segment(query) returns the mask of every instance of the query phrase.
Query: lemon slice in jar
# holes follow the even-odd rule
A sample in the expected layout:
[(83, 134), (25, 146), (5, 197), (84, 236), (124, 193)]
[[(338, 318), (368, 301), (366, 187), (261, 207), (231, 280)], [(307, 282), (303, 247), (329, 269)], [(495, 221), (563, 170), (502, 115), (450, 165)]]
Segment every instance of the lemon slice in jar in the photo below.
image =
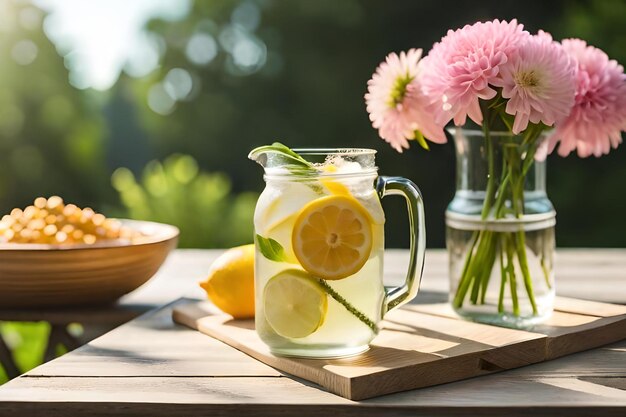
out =
[[(337, 195), (351, 196), (351, 193), (346, 185), (334, 179), (322, 176), (320, 177), (320, 181), (330, 194)], [(324, 173), (332, 174), (337, 172), (337, 167), (333, 165), (328, 165), (323, 168)]]
[(353, 275), (363, 267), (369, 258), (372, 249), (373, 237), (371, 217), (365, 208), (355, 198), (339, 195), (332, 195), (317, 199), (304, 206), (296, 219), (292, 233), (292, 245), (294, 253), (300, 264), (304, 269), (313, 275), (328, 280), (339, 280)]
[(326, 293), (317, 280), (304, 271), (293, 269), (288, 269), (272, 277), (264, 287), (263, 304), (266, 321), (278, 335), (287, 338), (303, 338), (313, 333), (323, 325), (326, 314), (328, 303)]

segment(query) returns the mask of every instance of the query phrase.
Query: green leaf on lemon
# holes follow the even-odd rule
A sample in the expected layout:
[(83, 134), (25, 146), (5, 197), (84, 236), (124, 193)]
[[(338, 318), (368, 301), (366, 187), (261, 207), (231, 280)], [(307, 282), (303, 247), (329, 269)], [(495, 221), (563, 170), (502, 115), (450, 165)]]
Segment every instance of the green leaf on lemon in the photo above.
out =
[(271, 238), (266, 238), (258, 234), (257, 233), (256, 238), (258, 245), (259, 250), (264, 257), (272, 261), (279, 262), (285, 261), (285, 252), (283, 246), (277, 241)]

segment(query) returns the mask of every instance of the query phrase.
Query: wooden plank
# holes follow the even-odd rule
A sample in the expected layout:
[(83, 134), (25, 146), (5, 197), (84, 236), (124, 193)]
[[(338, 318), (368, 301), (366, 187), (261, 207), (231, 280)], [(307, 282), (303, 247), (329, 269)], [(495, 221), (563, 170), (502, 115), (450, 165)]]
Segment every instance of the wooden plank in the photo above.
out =
[[(622, 305), (596, 302), (565, 297), (555, 297), (554, 310), (558, 312), (581, 316), (596, 318), (607, 318), (626, 315), (626, 306)], [(458, 317), (448, 302), (430, 303), (424, 303), (417, 299), (418, 302), (409, 304), (406, 308), (410, 310), (451, 318)], [(583, 322), (594, 320), (590, 318), (580, 319), (571, 318), (579, 324), (579, 320)], [(554, 322), (555, 327), (559, 324)], [(431, 295), (431, 299), (436, 298)], [(563, 319), (561, 315), (559, 320)]]
[[(534, 381), (541, 378), (554, 378), (558, 379), (569, 378), (587, 379), (593, 377), (618, 380), (626, 377), (626, 362), (623, 358), (626, 354), (626, 340), (606, 347), (572, 355), (552, 361), (532, 365), (472, 380), (490, 387), (495, 377), (499, 381), (509, 381), (504, 385), (520, 381)], [(369, 402), (397, 402), (399, 398), (411, 397), (424, 392), (436, 392), (462, 389), (469, 380), (436, 387), (382, 397), (365, 401)], [(57, 378), (41, 378), (34, 376), (28, 375), (18, 379), (0, 389), (0, 401), (7, 399), (4, 388), (9, 386), (15, 389), (22, 389), (27, 390), (35, 387), (31, 384), (35, 381), (52, 381)], [(325, 403), (324, 398), (338, 398), (318, 389), (320, 403)], [(462, 397), (452, 397), (447, 400), (452, 403), (464, 404)], [(212, 372), (205, 375), (208, 379), (221, 379)], [(111, 379), (126, 380), (123, 378), (111, 377), (102, 378), (103, 383)], [(420, 397), (419, 401), (425, 400), (433, 402), (430, 395)], [(184, 351), (190, 347), (181, 341), (180, 350)], [(267, 380), (263, 378), (250, 377), (245, 380)], [(307, 384), (306, 381), (292, 380), (296, 384)], [(189, 358), (188, 363), (194, 363), (196, 358)], [(188, 333), (196, 333), (189, 330), (182, 330)], [(511, 395), (518, 391), (511, 389)], [(156, 376), (155, 381), (163, 378)], [(136, 378), (129, 378), (128, 382)], [(242, 395), (247, 394), (243, 390)], [(193, 381), (198, 378), (189, 379)], [(145, 379), (150, 380), (150, 376)], [(492, 400), (497, 401), (497, 397)]]
[(351, 358), (322, 360), (294, 359), (274, 356), (256, 334), (252, 321), (233, 321), (229, 315), (214, 313), (208, 303), (191, 302), (174, 307), (173, 313), (174, 320), (217, 338), (267, 364), (293, 375), (312, 381), (333, 392), (350, 399), (361, 399), (453, 381), (543, 361), (545, 343), (542, 335), (450, 319), (403, 310), (397, 310), (389, 314), (387, 323), (367, 353)]
[[(217, 376), (221, 368), (211, 366), (227, 351), (239, 352), (221, 343), (175, 325), (164, 319), (154, 320), (148, 315), (130, 322), (145, 330), (135, 338), (131, 329), (111, 337), (103, 336), (94, 347), (108, 351), (106, 355), (96, 351), (85, 352), (81, 360), (70, 365), (76, 353), (71, 353), (52, 362), (56, 368), (46, 368), (46, 377), (28, 376), (18, 378), (0, 388), (0, 415), (161, 415), (176, 416), (205, 415), (322, 415), (329, 413), (358, 416), (403, 415), (447, 415), (620, 416), (625, 415), (626, 399), (611, 397), (616, 391), (602, 391), (602, 386), (621, 390), (626, 382), (626, 341), (554, 360), (468, 380), (394, 394), (354, 403), (307, 385), (304, 381), (282, 377), (244, 377), (249, 383), (240, 383), (237, 376)], [(626, 303), (626, 250), (583, 250), (559, 249), (556, 261), (558, 294), (563, 295)], [(123, 306), (164, 304), (181, 295), (204, 296), (197, 284), (212, 261), (221, 251), (183, 250), (173, 253), (157, 276), (142, 288), (122, 299)], [(447, 256), (444, 250), (428, 250), (420, 300), (435, 303), (442, 293), (447, 291)], [(386, 279), (391, 285), (403, 278), (407, 251), (386, 251)], [(167, 365), (160, 369), (150, 365), (141, 366), (141, 361), (153, 351), (158, 351), (157, 360)], [(116, 349), (129, 352), (135, 365), (124, 368), (124, 358), (116, 358)], [(100, 376), (112, 363), (126, 377)], [(210, 346), (202, 345), (201, 339), (212, 342)], [(594, 385), (576, 384), (577, 379)], [(279, 399), (266, 392), (279, 392)], [(13, 400), (18, 392), (23, 401)], [(260, 363), (243, 355), (251, 363)], [(107, 394), (100, 400), (99, 392)], [(214, 396), (226, 397), (223, 401)]]
[(578, 299), (563, 297), (555, 297), (555, 310), (565, 312), (600, 317), (612, 317), (626, 314), (626, 306), (622, 305), (604, 303)]
[[(174, 320), (214, 337), (267, 364), (288, 373), (314, 382), (341, 396), (352, 399), (361, 399), (449, 382), (540, 362), (606, 344), (626, 337), (626, 315), (601, 317), (556, 311), (545, 325), (535, 327), (532, 333), (463, 321), (454, 315), (444, 316), (445, 309), (441, 304), (412, 306), (391, 312), (386, 318), (384, 328), (373, 342), (369, 351), (356, 357), (334, 360), (311, 360), (287, 358), (274, 356), (256, 334), (253, 321), (233, 321), (230, 316), (211, 310), (208, 303), (191, 302), (174, 307)], [(604, 315), (623, 312), (620, 306), (598, 308), (597, 304), (566, 300), (562, 305), (575, 307), (575, 311), (601, 311)]]
[[(21, 377), (0, 388), (0, 415), (37, 415), (56, 416), (79, 415), (159, 415), (178, 416), (207, 415), (259, 415), (280, 416), (297, 413), (302, 416), (335, 413), (362, 417), (388, 415), (421, 415), (456, 416), (460, 415), (555, 416), (622, 416), (626, 406), (626, 391), (622, 397), (604, 397), (605, 392), (592, 385), (563, 387), (559, 379), (583, 379), (594, 377), (613, 381), (626, 380), (626, 340), (613, 345), (501, 373), (438, 386), (380, 397), (357, 403), (343, 399), (309, 385), (304, 381), (281, 377), (213, 377), (210, 368), (206, 368), (207, 376), (186, 378), (162, 376), (143, 377), (143, 368), (137, 366), (134, 378), (100, 377)], [(160, 331), (174, 336), (160, 342), (179, 349), (184, 354), (170, 361), (170, 367), (192, 369), (191, 364), (211, 359), (212, 354), (207, 351), (204, 360), (192, 356), (186, 361), (184, 353), (193, 347), (183, 335), (199, 333), (179, 327), (167, 328), (162, 321), (147, 314), (134, 322), (149, 321), (159, 327)], [(116, 337), (111, 343), (117, 347), (124, 343)], [(108, 334), (98, 340), (106, 346)], [(92, 364), (106, 359), (94, 356)], [(166, 308), (158, 316), (172, 314)], [(87, 375), (90, 364), (81, 367)], [(56, 360), (66, 361), (70, 354)]]
[[(579, 378), (579, 380), (589, 382), (595, 384), (618, 389), (626, 392), (626, 377), (617, 377), (613, 378), (609, 377), (588, 377), (586, 378)], [(623, 395), (623, 391), (621, 394)]]
[(547, 334), (546, 360), (552, 359), (603, 345), (626, 338), (626, 315), (599, 318), (595, 317), (555, 311), (550, 319), (544, 324), (537, 326), (532, 330)]
[[(123, 323), (148, 310), (170, 302), (174, 299), (185, 296), (197, 298), (203, 296), (202, 290), (198, 287), (197, 282), (204, 278), (211, 263), (223, 250), (182, 249), (174, 251), (154, 278), (139, 289), (125, 296), (116, 304), (93, 308), (57, 309), (0, 309), (0, 320), (9, 321), (38, 321), (42, 320), (64, 323), (78, 320), (89, 323)], [(626, 277), (626, 249), (580, 249), (558, 248), (556, 260), (557, 288), (559, 294), (578, 298), (593, 299), (601, 301), (626, 303), (626, 285), (622, 285)], [(448, 288), (447, 265), (447, 252), (441, 249), (429, 249), (426, 256), (422, 289), (426, 292), (446, 292)], [(404, 277), (408, 260), (408, 251), (401, 249), (387, 249), (385, 253), (385, 280), (391, 285), (397, 285)]]
[[(145, 401), (167, 403), (214, 403), (219, 404), (241, 402), (244, 398), (249, 403), (282, 404), (313, 403), (321, 398), (318, 389), (287, 378), (279, 377), (232, 377), (228, 378), (212, 377), (189, 378), (185, 379), (170, 377), (140, 377), (136, 378), (110, 377), (106, 378), (76, 377), (47, 378), (43, 377), (26, 377), (33, 392), (39, 391), (41, 395), (37, 397), (40, 401), (53, 400), (64, 391), (68, 401), (125, 402)], [(32, 399), (26, 390), (22, 389), (19, 384), (7, 383), (0, 392), (0, 400), (27, 401)], [(328, 393), (322, 393), (325, 404), (341, 404), (349, 401)], [(120, 391), (120, 384), (128, 388)], [(266, 389), (271, 385), (274, 389)], [(289, 395), (284, 394), (289, 389)]]
[[(556, 297), (554, 314), (544, 323), (533, 327), (532, 332), (546, 335), (546, 361), (573, 353), (605, 345), (612, 342), (626, 338), (626, 306), (580, 300), (563, 297)], [(437, 303), (433, 304), (411, 304), (405, 308), (412, 310), (444, 317), (452, 318), (458, 317), (448, 303)]]
[[(143, 316), (139, 320), (120, 327), (80, 348), (70, 355), (66, 355), (32, 370), (27, 374), (33, 376), (160, 376), (171, 375), (186, 376), (224, 376), (228, 375), (267, 376), (277, 376), (279, 372), (213, 338), (208, 338), (201, 334), (173, 324), (170, 308), (164, 308)], [(607, 353), (603, 357), (610, 358), (602, 369), (597, 362), (588, 374), (608, 373), (608, 369), (614, 369), (618, 357), (614, 358)], [(171, 366), (170, 362), (175, 362), (177, 366)], [(608, 347), (606, 352), (613, 352)]]
[[(498, 376), (505, 376), (512, 379), (520, 379), (533, 380), (544, 377), (549, 378), (563, 378), (567, 377), (576, 378), (587, 378), (592, 376), (617, 379), (620, 378), (626, 378), (626, 340), (623, 340), (607, 346), (570, 355), (553, 360), (539, 363), (511, 370), (498, 374)], [(492, 376), (480, 377), (480, 380), (487, 380), (494, 377)]]
[(14, 381), (7, 384), (0, 392), (0, 415), (37, 415), (56, 416), (79, 415), (146, 415), (156, 416), (225, 415), (252, 415), (283, 416), (292, 414), (318, 416), (333, 412), (340, 415), (367, 416), (396, 415), (429, 415), (448, 416), (452, 415), (563, 416), (622, 416), (626, 405), (626, 396), (615, 389), (603, 389), (602, 385), (576, 379), (546, 378), (539, 380), (512, 379), (500, 374), (484, 379), (476, 378), (451, 384), (357, 402), (350, 401), (285, 377), (265, 378), (199, 378), (187, 379), (167, 377), (149, 378), (28, 378), (29, 388)]
[(170, 308), (167, 306), (144, 315), (139, 319), (121, 326), (79, 348), (72, 353), (42, 365), (28, 372), (28, 376), (96, 376), (117, 377), (141, 375), (146, 376), (275, 376), (282, 375), (278, 371), (230, 347), (219, 341), (174, 325)]
[[(594, 248), (586, 249), (558, 248), (555, 260), (556, 287), (558, 295), (582, 299), (587, 299), (611, 303), (626, 303), (626, 285), (622, 285), (626, 279), (626, 249), (600, 249)], [(448, 292), (448, 257), (445, 250), (437, 249), (429, 249), (426, 254), (422, 288), (426, 290)], [(393, 280), (397, 277), (404, 278), (408, 258), (406, 250), (385, 250), (385, 276)]]
[[(565, 296), (607, 302), (626, 303), (626, 285), (622, 285), (626, 277), (626, 249), (582, 249), (558, 248), (555, 261), (557, 294)], [(196, 283), (204, 278), (212, 261), (224, 251), (218, 250), (183, 249), (172, 253), (158, 274), (139, 290), (124, 297), (121, 301), (123, 305), (142, 304), (162, 305), (182, 296), (198, 298), (204, 295)], [(448, 292), (448, 257), (445, 249), (428, 249), (426, 254), (422, 289), (427, 291)], [(384, 267), (386, 284), (395, 285), (404, 279), (408, 257), (408, 251), (403, 249), (386, 249)]]

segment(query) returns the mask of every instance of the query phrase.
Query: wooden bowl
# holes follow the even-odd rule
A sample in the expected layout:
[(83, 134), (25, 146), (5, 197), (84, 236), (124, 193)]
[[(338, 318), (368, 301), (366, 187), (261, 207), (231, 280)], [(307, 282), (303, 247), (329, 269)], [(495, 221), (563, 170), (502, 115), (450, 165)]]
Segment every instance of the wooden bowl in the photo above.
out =
[(121, 244), (115, 241), (90, 245), (59, 246), (42, 244), (20, 244), (10, 243), (0, 244), (0, 308), (13, 308), (17, 307), (30, 308), (102, 304), (112, 302), (142, 285), (152, 277), (163, 263), (169, 253), (177, 244), (179, 230), (173, 226), (153, 222), (122, 220), (123, 224), (141, 232), (144, 236), (132, 243)]

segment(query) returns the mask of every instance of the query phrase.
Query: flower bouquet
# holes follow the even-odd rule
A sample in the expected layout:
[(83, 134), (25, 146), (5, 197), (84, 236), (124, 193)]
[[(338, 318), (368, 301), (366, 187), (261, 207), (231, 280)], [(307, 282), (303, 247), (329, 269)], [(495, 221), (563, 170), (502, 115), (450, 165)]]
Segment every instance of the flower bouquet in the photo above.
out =
[(622, 67), (600, 50), (578, 39), (567, 39), (557, 43), (546, 31), (531, 35), (515, 19), (510, 22), (495, 20), (475, 23), (447, 33), (422, 60), (420, 48), (388, 55), (369, 81), (365, 99), (372, 124), (382, 138), (400, 153), (409, 147), (409, 140), (414, 140), (428, 151), (428, 142), (445, 143), (447, 138), (444, 128), (451, 120), (458, 129), (453, 133), (457, 152), (457, 192), (446, 213), (448, 250), (450, 254), (451, 302), (455, 310), (463, 316), (491, 323), (521, 327), (541, 321), (551, 314), (554, 294), (552, 263), (554, 248), (554, 210), (545, 193), (545, 157), (556, 149), (562, 157), (576, 150), (580, 157), (601, 156), (622, 143), (621, 132), (626, 129), (626, 78)]

